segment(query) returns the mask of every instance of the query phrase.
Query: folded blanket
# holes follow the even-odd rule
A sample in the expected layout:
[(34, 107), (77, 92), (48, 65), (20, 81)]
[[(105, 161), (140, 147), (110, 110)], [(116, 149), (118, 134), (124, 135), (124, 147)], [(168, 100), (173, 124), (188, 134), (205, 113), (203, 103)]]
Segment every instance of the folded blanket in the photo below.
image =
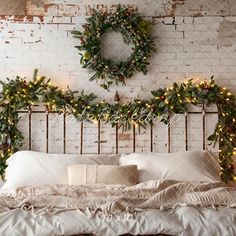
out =
[(100, 211), (109, 214), (113, 214), (119, 212), (123, 212), (142, 211), (146, 209), (159, 209), (172, 208), (178, 205), (216, 206), (221, 206), (236, 207), (236, 200), (231, 194), (228, 187), (222, 182), (183, 182), (172, 180), (155, 180), (139, 184), (129, 187), (121, 185), (101, 185), (103, 184), (74, 186), (66, 185), (58, 185), (54, 186), (50, 185), (21, 187), (17, 188), (13, 191), (4, 192), (0, 193), (0, 212), (2, 212), (17, 208), (21, 208), (26, 210), (35, 209), (44, 209), (48, 211), (53, 209), (64, 210), (79, 209), (94, 212)]

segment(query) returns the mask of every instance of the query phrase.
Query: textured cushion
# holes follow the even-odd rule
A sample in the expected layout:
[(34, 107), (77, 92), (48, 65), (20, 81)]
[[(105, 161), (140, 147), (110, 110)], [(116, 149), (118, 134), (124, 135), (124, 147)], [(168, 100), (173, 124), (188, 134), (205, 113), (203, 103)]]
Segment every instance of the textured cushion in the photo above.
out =
[(135, 165), (122, 166), (94, 165), (73, 165), (68, 167), (68, 180), (70, 185), (91, 184), (99, 183), (108, 184), (120, 184), (129, 186), (137, 184), (138, 178), (137, 166)]
[(139, 173), (139, 182), (143, 182), (155, 179), (173, 179), (181, 181), (220, 181), (219, 173), (220, 169), (219, 165), (211, 152), (205, 151), (185, 151), (187, 152), (167, 153), (134, 153), (126, 156), (122, 156), (119, 160), (119, 165), (137, 165)]
[(3, 187), (3, 189), (21, 186), (33, 185), (50, 184), (67, 184), (68, 182), (67, 167), (71, 165), (77, 164), (106, 165), (114, 165), (118, 164), (118, 160), (119, 156), (117, 155), (111, 157), (104, 155), (100, 156), (96, 155), (81, 155), (83, 156), (72, 154), (48, 154), (39, 152), (27, 151), (19, 151), (9, 158), (8, 162), (8, 166), (6, 170), (6, 182)]

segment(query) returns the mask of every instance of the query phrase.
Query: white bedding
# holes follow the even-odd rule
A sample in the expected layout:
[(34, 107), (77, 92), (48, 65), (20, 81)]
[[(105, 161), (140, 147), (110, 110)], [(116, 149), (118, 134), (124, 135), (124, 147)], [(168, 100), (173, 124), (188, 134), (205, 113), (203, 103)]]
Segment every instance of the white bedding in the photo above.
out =
[(180, 206), (175, 209), (166, 210), (162, 211), (158, 210), (149, 210), (141, 213), (137, 213), (133, 219), (124, 213), (112, 218), (105, 218), (102, 214), (98, 215), (94, 218), (91, 218), (79, 210), (67, 211), (60, 212), (55, 215), (45, 214), (47, 215), (36, 215), (29, 211), (29, 212), (19, 209), (14, 210), (0, 214), (0, 236), (35, 236), (73, 235), (77, 234), (90, 233), (102, 236), (113, 236), (128, 233), (135, 235), (140, 234), (155, 234), (160, 233), (179, 236), (236, 236), (236, 209), (232, 208), (222, 208), (215, 210), (210, 207), (192, 207), (188, 206), (182, 207)]
[(183, 182), (172, 180), (160, 180), (158, 181), (150, 181), (129, 187), (121, 185), (82, 185), (78, 186), (62, 185), (58, 185), (54, 186), (50, 185), (34, 187), (20, 187), (12, 191), (4, 190), (0, 195), (0, 235), (18, 236), (23, 235), (29, 236), (64, 235), (72, 235), (86, 233), (108, 236), (119, 235), (127, 233), (134, 234), (155, 234), (162, 233), (171, 235), (192, 236), (198, 235), (205, 236), (236, 236), (236, 193), (234, 189), (229, 189), (221, 182)]

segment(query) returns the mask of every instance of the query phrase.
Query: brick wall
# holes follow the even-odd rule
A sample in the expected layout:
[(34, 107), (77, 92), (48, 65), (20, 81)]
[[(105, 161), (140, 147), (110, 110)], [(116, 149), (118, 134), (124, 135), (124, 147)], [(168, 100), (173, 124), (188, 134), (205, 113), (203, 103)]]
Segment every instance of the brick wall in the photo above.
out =
[[(101, 1), (97, 0), (10, 0), (6, 1), (0, 0), (0, 79), (17, 75), (24, 76), (31, 76), (34, 68), (38, 68), (41, 74), (51, 77), (53, 82), (61, 87), (69, 86), (74, 89), (97, 93), (99, 99), (112, 99), (116, 90), (118, 90), (123, 102), (139, 96), (146, 98), (150, 96), (150, 90), (163, 86), (170, 86), (174, 81), (179, 82), (192, 78), (196, 80), (207, 79), (214, 75), (216, 82), (230, 88), (236, 95), (236, 0), (148, 0), (105, 0)], [(96, 8), (106, 10), (120, 3), (138, 8), (142, 15), (155, 23), (154, 33), (157, 37), (158, 52), (152, 58), (148, 75), (137, 74), (127, 82), (127, 86), (121, 87), (112, 87), (110, 92), (106, 92), (95, 82), (88, 82), (89, 73), (80, 67), (78, 51), (74, 47), (79, 42), (71, 36), (70, 31), (75, 29), (79, 30), (91, 12), (91, 8)], [(45, 133), (44, 128), (45, 124), (44, 117), (34, 117), (34, 139), (33, 148), (44, 150), (41, 144)], [(200, 118), (190, 117), (190, 125), (193, 129), (190, 134), (190, 147), (202, 147), (198, 137), (202, 136)], [(67, 130), (67, 136), (69, 140), (67, 149), (75, 153), (79, 148), (79, 128), (74, 130), (75, 124), (73, 120)], [(172, 150), (181, 150), (183, 146), (183, 131), (179, 128), (184, 125), (182, 119), (173, 125), (172, 135), (172, 141), (175, 145)], [(85, 152), (95, 152), (94, 142), (97, 138), (95, 124), (87, 124), (87, 133), (85, 139)], [(160, 151), (166, 151), (166, 131), (157, 125), (155, 132), (154, 149)], [(102, 130), (102, 139), (108, 142), (102, 145), (102, 152), (113, 152), (114, 132), (104, 126)], [(141, 135), (137, 135), (137, 151), (149, 150), (149, 131), (140, 130)], [(54, 144), (50, 146), (50, 152), (62, 151), (62, 134), (58, 131), (50, 133), (50, 141)], [(120, 37), (115, 36), (105, 41), (109, 50), (126, 51)], [(123, 151), (131, 151), (132, 141), (131, 133), (120, 134), (120, 141)], [(57, 127), (61, 121), (51, 117), (50, 128)], [(207, 122), (211, 125), (208, 132), (209, 134), (213, 128), (212, 117), (208, 117)], [(21, 124), (22, 129), (27, 126), (27, 117), (23, 117)]]

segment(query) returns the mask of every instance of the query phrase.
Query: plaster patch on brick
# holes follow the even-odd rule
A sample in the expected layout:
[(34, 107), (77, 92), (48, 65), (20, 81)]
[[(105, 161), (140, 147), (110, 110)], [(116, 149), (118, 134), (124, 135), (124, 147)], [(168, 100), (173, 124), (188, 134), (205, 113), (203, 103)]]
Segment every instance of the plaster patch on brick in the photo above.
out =
[(33, 0), (27, 0), (26, 11), (28, 15), (47, 16), (74, 16), (81, 15), (80, 8), (81, 10), (80, 3), (81, 2), (74, 3), (70, 3), (70, 1), (63, 1), (43, 0), (39, 0), (41, 1)]
[(46, 1), (38, 0), (31, 0), (31, 4), (34, 5), (39, 8), (44, 6), (45, 2)]
[(202, 1), (190, 0), (170, 0), (169, 3), (170, 6), (169, 11), (166, 12), (167, 15), (176, 16), (197, 16), (212, 15), (217, 16), (228, 15), (230, 14), (229, 9), (229, 1), (227, 0), (206, 0)]
[(24, 15), (25, 13), (25, 0), (0, 0), (0, 15)]
[(183, 6), (185, 4), (185, 0), (172, 0), (171, 7), (170, 15), (173, 16), (175, 15), (175, 11), (177, 10), (179, 6)]
[[(92, 15), (93, 8), (94, 9), (98, 10), (103, 13), (108, 12), (109, 9), (112, 9), (118, 6), (119, 5), (115, 4), (108, 6), (110, 5), (100, 4), (92, 4), (94, 5), (89, 4), (85, 6), (85, 12), (87, 13), (84, 13), (88, 16)], [(138, 6), (134, 4), (125, 4), (127, 5), (123, 5), (129, 8), (130, 10), (137, 9), (138, 9)]]
[(47, 0), (38, 0), (40, 1), (34, 0), (26, 0), (26, 14), (29, 15), (34, 15), (41, 16), (45, 15), (44, 12), (44, 6), (47, 2)]
[(120, 133), (119, 136), (119, 140), (132, 140), (132, 135), (130, 134), (124, 133)]
[(236, 21), (231, 21), (225, 20), (221, 22), (220, 25), (218, 32), (217, 41), (217, 46), (220, 47), (230, 47), (236, 44)]
[(80, 9), (81, 9), (80, 5), (74, 4), (48, 4), (44, 6), (44, 10), (46, 15), (53, 16), (76, 16), (81, 15)]
[(229, 7), (230, 11), (230, 15), (235, 16), (236, 14), (236, 4), (235, 0), (229, 0), (229, 4), (230, 6)]

